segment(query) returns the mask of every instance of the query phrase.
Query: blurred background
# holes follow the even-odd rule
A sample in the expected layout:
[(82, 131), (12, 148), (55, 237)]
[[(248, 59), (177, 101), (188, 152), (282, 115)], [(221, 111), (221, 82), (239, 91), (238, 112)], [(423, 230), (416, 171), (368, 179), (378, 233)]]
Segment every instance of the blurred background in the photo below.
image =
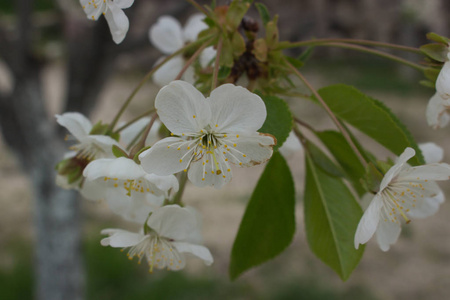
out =
[[(164, 271), (148, 274), (146, 267), (129, 261), (123, 252), (100, 246), (100, 230), (104, 228), (134, 228), (111, 213), (106, 206), (79, 198), (77, 193), (61, 190), (54, 185), (54, 166), (68, 148), (64, 141), (64, 130), (56, 126), (54, 114), (69, 111), (78, 111), (90, 116), (93, 123), (99, 120), (111, 121), (123, 101), (161, 55), (149, 42), (147, 30), (163, 14), (173, 15), (183, 23), (195, 10), (184, 1), (172, 0), (135, 1), (134, 5), (125, 11), (130, 20), (130, 31), (122, 44), (114, 45), (104, 17), (97, 22), (88, 21), (77, 0), (0, 1), (0, 299), (294, 299), (446, 299), (450, 291), (450, 239), (446, 215), (450, 213), (449, 204), (444, 204), (436, 216), (423, 220), (414, 221), (405, 227), (398, 243), (387, 253), (381, 252), (376, 244), (370, 241), (360, 264), (347, 282), (342, 282), (334, 272), (313, 256), (307, 245), (303, 228), (302, 201), (304, 170), (301, 150), (288, 159), (295, 177), (297, 192), (297, 231), (294, 241), (282, 255), (231, 282), (227, 276), (231, 247), (247, 202), (262, 168), (236, 169), (233, 181), (220, 191), (187, 186), (184, 203), (196, 207), (204, 217), (204, 239), (216, 262), (209, 268), (194, 259), (189, 261), (185, 270), (175, 273)], [(418, 47), (426, 42), (425, 33), (433, 31), (444, 36), (450, 36), (450, 1), (441, 0), (280, 0), (276, 1), (260, 1), (268, 6), (272, 14), (279, 14), (280, 39), (293, 41), (331, 37), (369, 39)], [(373, 97), (385, 102), (409, 128), (418, 142), (436, 141), (447, 154), (450, 147), (447, 127), (435, 132), (426, 125), (425, 108), (433, 92), (417, 84), (423, 77), (417, 71), (380, 59), (342, 49), (317, 48), (304, 68), (304, 73), (316, 88), (335, 83), (351, 84)], [(295, 115), (306, 120), (318, 128), (334, 128), (322, 110), (308, 102), (292, 99), (290, 103)], [(158, 87), (148, 83), (138, 94), (123, 119), (129, 119), (151, 106)], [(376, 146), (367, 138), (360, 136), (364, 143), (383, 159), (389, 152)], [(423, 58), (409, 54), (403, 57), (418, 61)], [(440, 186), (450, 195), (448, 184)], [(256, 9), (251, 8), (250, 15), (257, 17)], [(450, 158), (446, 153), (444, 160), (448, 162)]]

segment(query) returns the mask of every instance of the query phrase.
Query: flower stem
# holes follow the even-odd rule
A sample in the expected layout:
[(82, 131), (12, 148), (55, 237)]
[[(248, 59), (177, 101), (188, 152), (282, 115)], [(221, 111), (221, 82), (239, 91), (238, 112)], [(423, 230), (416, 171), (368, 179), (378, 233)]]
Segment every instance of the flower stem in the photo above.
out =
[(208, 45), (209, 44), (209, 40), (206, 44), (205, 42), (200, 48), (199, 47), (196, 51), (187, 61), (177, 76), (174, 80), (178, 80), (181, 79), (181, 78), (187, 69), (195, 60)]
[(176, 56), (191, 48), (203, 43), (212, 38), (213, 36), (209, 35), (199, 39), (181, 48), (172, 54), (168, 56), (148, 72), (135, 88), (129, 96), (125, 101), (121, 108), (111, 123), (109, 128), (112, 132), (119, 119), (124, 112), (131, 101), (146, 81), (150, 79), (153, 74), (163, 65), (171, 59)]
[(420, 55), (422, 53), (420, 49), (412, 47), (381, 42), (367, 40), (355, 39), (340, 39), (333, 38), (329, 39), (316, 39), (305, 41), (293, 42), (282, 46), (277, 49), (284, 49), (300, 47), (307, 46), (320, 46), (325, 45), (331, 43), (343, 43), (360, 45), (387, 48), (409, 52), (415, 53)]
[(313, 94), (316, 97), (337, 127), (341, 132), (343, 136), (347, 141), (352, 149), (356, 154), (364, 167), (367, 163), (363, 156), (360, 152), (347, 132), (323, 99), (319, 94), (306, 79), (295, 67), (286, 60), (285, 62), (291, 69), (307, 87)]
[(316, 131), (312, 126), (305, 122), (297, 118), (294, 118), (294, 121), (304, 127), (308, 129), (312, 132), (316, 132)]
[(219, 66), (221, 51), (222, 51), (223, 41), (223, 37), (221, 36), (218, 43), (217, 48), (216, 56), (213, 74), (211, 90), (212, 91), (217, 87), (218, 81), (218, 76), (219, 70), (220, 64)]
[(327, 44), (322, 45), (325, 46), (329, 46), (343, 48), (350, 49), (375, 55), (378, 56), (389, 59), (402, 64), (406, 65), (415, 69), (419, 71), (423, 71), (427, 68), (417, 64), (409, 61), (400, 57), (387, 53), (377, 50), (357, 45), (353, 45), (341, 43), (329, 43)]
[(145, 142), (148, 135), (157, 117), (157, 116), (156, 112), (152, 117), (148, 125), (142, 133), (140, 132), (138, 136), (136, 138), (140, 135), (140, 139), (133, 147), (130, 152), (130, 156), (133, 157), (140, 151), (145, 147)]
[(201, 12), (207, 16), (209, 17), (209, 12), (203, 7), (194, 0), (187, 0), (187, 2), (194, 6), (196, 8)]
[(172, 204), (177, 204), (181, 206), (182, 202), (181, 201), (182, 197), (187, 181), (187, 174), (186, 172), (182, 172), (180, 175), (179, 182), (179, 189), (177, 193), (174, 197), (172, 201)]
[(154, 108), (147, 111), (136, 117), (119, 128), (115, 131), (115, 133), (119, 133), (120, 132), (134, 123), (144, 117), (151, 114), (156, 111)]

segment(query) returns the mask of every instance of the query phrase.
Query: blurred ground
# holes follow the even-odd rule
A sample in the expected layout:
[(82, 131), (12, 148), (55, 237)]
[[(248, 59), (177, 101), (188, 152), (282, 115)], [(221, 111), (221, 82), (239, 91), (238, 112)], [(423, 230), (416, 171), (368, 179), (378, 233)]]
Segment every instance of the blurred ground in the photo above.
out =
[[(387, 253), (381, 252), (373, 241), (369, 243), (361, 263), (347, 282), (342, 282), (334, 272), (314, 257), (306, 243), (302, 213), (302, 196), (304, 173), (302, 152), (288, 159), (296, 181), (298, 203), (297, 208), (297, 230), (293, 244), (281, 255), (269, 263), (248, 272), (234, 282), (229, 282), (227, 275), (230, 251), (247, 200), (263, 168), (239, 169), (235, 167), (233, 181), (222, 190), (204, 189), (188, 186), (185, 195), (185, 203), (196, 207), (204, 216), (204, 239), (215, 259), (215, 263), (209, 269), (194, 259), (189, 261), (186, 270), (175, 274), (164, 271), (150, 275), (146, 274), (146, 267), (127, 260), (126, 256), (115, 249), (108, 249), (100, 246), (100, 229), (109, 227), (131, 226), (123, 223), (102, 205), (83, 200), (86, 261), (88, 293), (89, 299), (146, 299), (151, 294), (154, 298), (165, 299), (396, 299), (445, 299), (448, 294), (450, 283), (450, 239), (446, 215), (450, 215), (450, 206), (445, 203), (435, 217), (414, 221), (405, 227), (397, 244)], [(32, 215), (33, 205), (30, 201), (30, 190), (25, 175), (18, 170), (13, 155), (0, 143), (0, 274), (0, 290), (13, 289), (19, 291), (3, 299), (26, 299), (31, 293), (31, 248), (33, 237)], [(419, 88), (410, 88), (410, 82), (403, 80), (403, 71), (398, 72), (365, 62), (355, 63), (356, 67), (337, 62), (333, 64), (324, 63), (313, 67), (308, 64), (306, 74), (317, 88), (329, 83), (351, 82), (370, 95), (385, 102), (407, 126), (419, 142), (435, 141), (449, 153), (448, 128), (438, 131), (433, 131), (427, 127), (424, 114), (426, 104), (432, 92)], [(113, 79), (103, 93), (101, 102), (91, 119), (95, 122), (101, 118), (106, 121), (111, 120), (117, 108), (140, 79), (136, 74), (126, 74)], [(306, 119), (319, 128), (333, 128), (325, 114), (311, 102), (295, 100), (290, 102), (297, 117)], [(64, 81), (61, 75), (62, 66), (56, 65), (46, 71), (46, 80), (52, 83), (47, 92), (52, 112), (59, 112), (58, 102)], [(128, 117), (140, 111), (142, 107), (151, 105), (156, 88), (147, 86), (136, 96)], [(370, 146), (372, 150), (383, 158), (389, 153), (381, 148)], [(450, 187), (446, 184), (441, 186), (450, 196)], [(365, 143), (371, 143), (368, 138), (361, 137)], [(448, 153), (443, 161), (450, 161)]]

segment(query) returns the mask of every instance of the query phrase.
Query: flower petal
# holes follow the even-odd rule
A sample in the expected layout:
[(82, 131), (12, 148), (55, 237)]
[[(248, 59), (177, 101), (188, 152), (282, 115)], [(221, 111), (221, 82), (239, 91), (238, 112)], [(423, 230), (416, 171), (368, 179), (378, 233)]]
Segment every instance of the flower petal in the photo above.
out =
[(107, 7), (107, 5), (103, 2), (99, 3), (98, 5), (89, 0), (80, 0), (80, 4), (82, 5), (83, 9), (86, 14), (88, 19), (93, 20), (97, 20)]
[(383, 204), (382, 201), (381, 196), (377, 194), (369, 205), (367, 209), (364, 213), (359, 223), (355, 234), (354, 245), (357, 250), (360, 244), (365, 244), (373, 235), (377, 229), (380, 218), (379, 217), (381, 208)]
[(206, 48), (205, 48), (202, 53), (201, 53), (199, 58), (201, 67), (203, 68), (207, 67), (211, 62), (212, 64), (215, 57), (216, 57), (217, 51), (211, 46)]
[(186, 24), (184, 28), (184, 41), (187, 42), (192, 42), (196, 40), (199, 33), (205, 29), (209, 28), (203, 20), (205, 19), (205, 15), (200, 13), (198, 13), (190, 16), (186, 23)]
[(188, 209), (181, 207), (177, 205), (168, 205), (160, 208), (153, 212), (149, 218), (147, 223), (149, 227), (156, 231), (159, 236), (163, 237), (177, 241), (185, 241), (188, 236), (194, 231), (198, 230), (197, 225), (197, 221), (195, 215), (191, 213)]
[(118, 6), (113, 4), (109, 4), (109, 8), (110, 9), (106, 10), (105, 17), (107, 21), (112, 35), (113, 41), (117, 44), (121, 43), (124, 39), (128, 31), (129, 27), (129, 21), (125, 13)]
[(199, 91), (192, 85), (183, 81), (174, 81), (162, 88), (156, 96), (155, 107), (160, 118), (160, 119), (170, 131), (177, 135), (185, 134), (190, 135), (198, 134), (210, 121), (211, 113), (209, 103)]
[[(120, 139), (121, 137), (121, 143), (128, 146), (136, 137), (137, 135), (141, 133), (150, 122), (150, 118), (143, 118), (129, 126), (121, 131)], [(161, 126), (161, 122), (159, 120), (155, 120), (151, 129), (145, 141), (145, 146), (150, 146), (157, 142), (160, 139), (158, 133)], [(119, 124), (119, 127), (123, 125), (125, 124)]]
[(286, 158), (291, 156), (292, 155), (296, 152), (301, 150), (302, 146), (298, 138), (293, 131), (291, 131), (288, 137), (281, 147), (279, 148), (279, 152)]
[(139, 157), (142, 167), (147, 173), (151, 173), (162, 176), (172, 175), (188, 168), (192, 155), (192, 149), (187, 149), (188, 142), (180, 138), (170, 137), (162, 140), (153, 145), (151, 148), (141, 153)]
[(427, 217), (435, 214), (438, 210), (440, 205), (444, 202), (445, 198), (443, 192), (438, 188), (439, 190), (435, 196), (433, 197), (428, 197), (418, 204), (416, 208), (412, 209), (408, 214), (411, 218), (417, 218), (419, 219)]
[(390, 220), (386, 221), (381, 220), (378, 225), (376, 233), (376, 238), (379, 246), (381, 250), (385, 252), (389, 250), (390, 246), (396, 242), (399, 236), (401, 231), (401, 227), (399, 224), (389, 221)]
[(415, 150), (409, 147), (407, 147), (404, 151), (398, 158), (394, 166), (392, 166), (384, 176), (380, 185), (380, 191), (384, 190), (392, 180), (402, 169), (404, 165), (409, 159), (415, 155)]
[(157, 21), (157, 23), (152, 26), (149, 31), (149, 37), (152, 44), (162, 52), (166, 54), (171, 54), (175, 52), (179, 49), (183, 47), (184, 43), (182, 29), (180, 23), (174, 18), (170, 16), (161, 16)]
[(443, 160), (444, 152), (442, 148), (436, 144), (431, 142), (427, 143), (423, 143), (418, 145), (424, 157), (425, 162), (428, 164), (433, 163), (437, 163)]
[(145, 238), (143, 234), (133, 233), (125, 230), (117, 229), (105, 229), (100, 232), (103, 234), (109, 235), (109, 237), (103, 238), (101, 241), (101, 245), (105, 246), (109, 246), (117, 248), (124, 248), (133, 246), (137, 244), (144, 238)]
[(153, 75), (153, 82), (160, 86), (164, 86), (167, 85), (175, 79), (178, 75), (182, 69), (185, 63), (184, 59), (180, 56), (176, 56), (167, 62), (163, 65), (157, 70), (155, 72)]
[(436, 81), (436, 90), (439, 95), (445, 100), (449, 100), (450, 98), (450, 61), (447, 61), (443, 66), (440, 72)]
[(208, 156), (208, 163), (203, 164), (203, 160), (191, 164), (189, 168), (188, 175), (189, 180), (195, 185), (199, 187), (213, 186), (217, 189), (219, 189), (224, 185), (230, 181), (232, 177), (231, 169), (225, 167), (221, 169), (219, 174), (214, 166), (213, 170), (213, 158)]
[(214, 261), (209, 249), (203, 246), (182, 242), (173, 242), (173, 244), (177, 250), (181, 253), (189, 253), (194, 255), (203, 260), (206, 265), (211, 265)]
[(119, 191), (112, 189), (107, 189), (105, 196), (109, 207), (111, 211), (119, 215), (125, 219), (125, 220), (142, 224), (145, 222), (148, 217), (149, 213), (154, 211), (162, 205), (164, 201), (164, 196), (155, 196), (149, 193), (144, 194), (140, 195), (134, 194), (133, 197), (127, 196), (124, 189), (120, 189)]
[(122, 179), (124, 180), (129, 179), (135, 179), (143, 177), (146, 175), (141, 166), (137, 164), (132, 160), (124, 157), (112, 159), (98, 159), (88, 164), (86, 168), (84, 169), (83, 174), (88, 180), (94, 180), (98, 178), (106, 177)]
[(134, 0), (114, 0), (114, 4), (118, 6), (116, 7), (122, 8), (120, 9), (125, 9), (131, 7), (134, 2)]
[(211, 126), (218, 125), (215, 131), (220, 133), (235, 132), (255, 132), (263, 125), (267, 114), (265, 105), (262, 99), (257, 95), (244, 88), (230, 84), (224, 84), (213, 90), (208, 100), (210, 101), (212, 114), (211, 122), (212, 122)]
[(55, 115), (57, 123), (65, 128), (79, 141), (86, 137), (90, 132), (92, 128), (91, 122), (83, 115), (79, 113), (73, 112), (68, 112), (61, 115)]
[(402, 180), (407, 181), (413, 181), (422, 180), (420, 181), (431, 180), (435, 181), (442, 180), (446, 180), (450, 179), (450, 165), (443, 163), (432, 163), (434, 164), (429, 164), (421, 166), (413, 167), (409, 168), (406, 170), (401, 172), (400, 176), (401, 176)]
[(266, 162), (271, 156), (273, 152), (273, 147), (276, 143), (275, 139), (272, 135), (259, 133), (250, 134), (230, 135), (231, 137), (226, 139), (227, 145), (227, 151), (225, 155), (231, 162), (240, 166), (245, 166), (247, 167), (257, 165)]
[(426, 109), (426, 116), (428, 125), (434, 129), (444, 128), (449, 123), (450, 119), (449, 108), (444, 105), (444, 101), (437, 92), (430, 99)]

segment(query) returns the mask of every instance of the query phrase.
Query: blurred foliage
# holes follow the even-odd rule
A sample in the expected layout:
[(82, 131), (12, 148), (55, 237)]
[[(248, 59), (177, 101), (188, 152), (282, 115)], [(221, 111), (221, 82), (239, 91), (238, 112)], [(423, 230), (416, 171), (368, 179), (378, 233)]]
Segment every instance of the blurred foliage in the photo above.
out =
[[(35, 10), (39, 11), (43, 11), (53, 9), (55, 8), (55, 1), (49, 0), (41, 0), (37, 1), (34, 1), (34, 6)], [(0, 1), (0, 14), (13, 14), (15, 11), (15, 2), (17, 1), (10, 0), (8, 1)]]
[[(274, 272), (270, 271), (271, 276), (258, 274), (231, 282), (225, 276), (219, 278), (206, 268), (202, 274), (191, 274), (186, 271), (177, 272), (157, 271), (152, 274), (148, 274), (148, 269), (144, 262), (140, 266), (136, 260), (130, 262), (125, 253), (117, 249), (102, 247), (97, 237), (88, 239), (85, 243), (84, 248), (87, 277), (87, 299), (103, 300), (126, 299), (136, 300), (153, 299), (181, 299), (240, 299), (295, 300), (355, 299), (376, 300), (368, 290), (361, 287), (350, 287), (342, 292), (329, 285), (325, 285), (327, 281), (316, 274), (306, 278), (275, 275), (278, 279), (273, 278)], [(10, 241), (7, 247), (3, 247), (3, 261), (0, 265), (0, 290), (2, 294), (1, 299), (15, 300), (32, 299), (33, 291), (32, 249), (29, 241)], [(269, 271), (270, 266), (266, 267), (264, 272)], [(255, 277), (259, 278), (254, 282)]]

